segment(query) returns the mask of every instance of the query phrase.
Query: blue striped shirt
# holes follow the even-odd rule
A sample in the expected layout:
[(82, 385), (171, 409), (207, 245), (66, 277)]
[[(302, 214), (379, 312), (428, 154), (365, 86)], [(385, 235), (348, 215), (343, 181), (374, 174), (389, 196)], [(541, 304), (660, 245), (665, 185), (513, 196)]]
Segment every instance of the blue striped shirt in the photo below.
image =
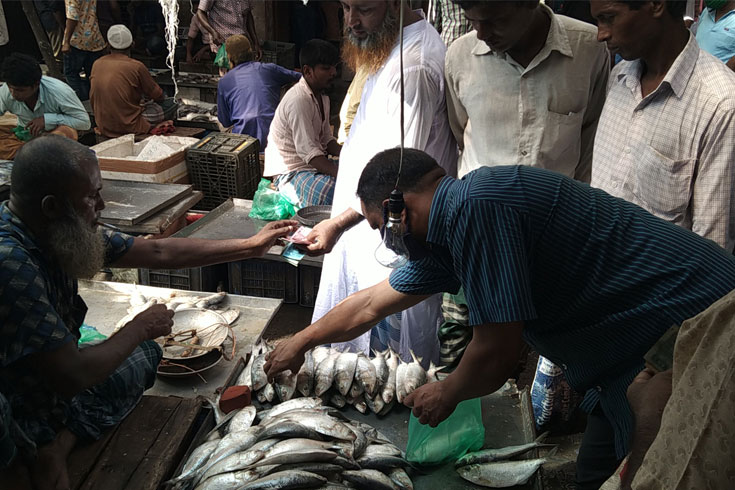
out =
[(504, 166), (478, 169), (461, 180), (445, 177), (438, 187), (432, 202), (427, 237), (428, 255), (393, 272), (389, 280), (393, 289), (408, 294), (428, 294), (444, 291), (455, 292), (463, 285), (470, 312), (471, 325), (525, 321), (524, 339), (542, 355), (563, 368), (570, 384), (578, 391), (587, 393), (582, 407), (590, 411), (598, 402), (615, 429), (616, 451), (621, 458), (627, 452), (633, 419), (625, 394), (628, 385), (643, 366), (643, 356), (667, 329), (699, 313), (735, 287), (735, 258), (713, 242), (656, 217), (637, 206), (554, 172), (525, 166)]

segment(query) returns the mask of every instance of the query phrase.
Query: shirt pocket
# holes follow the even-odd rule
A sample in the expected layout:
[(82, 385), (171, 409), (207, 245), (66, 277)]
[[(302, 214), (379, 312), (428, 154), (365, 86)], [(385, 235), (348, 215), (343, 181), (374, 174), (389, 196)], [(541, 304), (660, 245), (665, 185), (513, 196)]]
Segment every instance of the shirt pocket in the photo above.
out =
[(632, 172), (633, 176), (633, 193), (639, 201), (646, 204), (646, 208), (652, 213), (666, 220), (673, 221), (683, 215), (688, 207), (692, 191), (691, 187), (696, 159), (691, 158), (676, 160), (667, 157), (649, 145), (644, 145), (639, 155), (633, 154), (634, 163)]
[(540, 161), (544, 162), (543, 167), (563, 174), (572, 177), (579, 161), (581, 141), (581, 129), (584, 111), (563, 113), (559, 113), (549, 110), (546, 117), (546, 121), (542, 131), (539, 150)]

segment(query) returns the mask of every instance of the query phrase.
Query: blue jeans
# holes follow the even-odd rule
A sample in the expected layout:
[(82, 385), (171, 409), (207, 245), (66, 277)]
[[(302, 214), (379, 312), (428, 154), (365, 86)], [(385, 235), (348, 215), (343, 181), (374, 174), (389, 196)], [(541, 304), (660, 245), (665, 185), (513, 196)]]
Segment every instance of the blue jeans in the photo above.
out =
[[(90, 84), (89, 80), (91, 73), (93, 63), (104, 54), (104, 50), (94, 52), (81, 50), (71, 46), (71, 52), (63, 54), (63, 66), (64, 75), (69, 86), (71, 86), (81, 101), (89, 99)], [(83, 70), (86, 78), (82, 79), (79, 72)]]

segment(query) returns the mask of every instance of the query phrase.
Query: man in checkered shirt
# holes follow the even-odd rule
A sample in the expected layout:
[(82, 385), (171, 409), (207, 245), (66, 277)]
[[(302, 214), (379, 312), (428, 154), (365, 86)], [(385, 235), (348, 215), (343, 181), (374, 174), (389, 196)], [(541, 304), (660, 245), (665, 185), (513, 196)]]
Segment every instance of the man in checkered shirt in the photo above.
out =
[(61, 136), (45, 136), (30, 141), (18, 152), (12, 171), (10, 200), (0, 204), (0, 480), (3, 488), (27, 488), (31, 479), (35, 488), (69, 488), (65, 459), (77, 442), (98, 439), (104, 431), (118, 424), (136, 405), (145, 390), (153, 385), (162, 350), (153, 339), (170, 333), (173, 313), (163, 305), (154, 305), (140, 313), (113, 336), (99, 344), (81, 349), (77, 346), (87, 306), (78, 294), (77, 279), (91, 277), (105, 264), (118, 266), (174, 269), (261, 256), (281, 237), (293, 229), (294, 221), (273, 222), (255, 236), (244, 240), (144, 239), (98, 230), (98, 222), (104, 203), (100, 195), (102, 181), (96, 157), (87, 147)]
[(735, 74), (719, 60), (700, 49), (695, 38), (686, 28), (683, 19), (686, 1), (644, 2), (617, 2), (592, 0), (591, 11), (598, 21), (598, 39), (605, 42), (612, 53), (621, 55), (624, 60), (615, 67), (609, 79), (607, 99), (600, 118), (594, 146), (591, 185), (637, 204), (653, 214), (690, 230), (732, 251), (735, 244), (735, 202), (732, 198), (735, 187)]

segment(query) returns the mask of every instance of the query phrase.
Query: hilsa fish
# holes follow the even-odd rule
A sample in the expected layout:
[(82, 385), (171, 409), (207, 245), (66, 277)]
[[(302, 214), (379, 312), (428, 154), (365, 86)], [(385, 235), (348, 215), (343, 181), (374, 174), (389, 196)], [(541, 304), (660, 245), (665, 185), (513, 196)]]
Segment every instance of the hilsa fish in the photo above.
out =
[(466, 480), (481, 486), (496, 488), (505, 488), (517, 485), (525, 484), (536, 472), (542, 465), (549, 461), (549, 458), (556, 452), (554, 448), (547, 457), (526, 460), (493, 462), (489, 463), (476, 464), (472, 464), (460, 467), (456, 470), (462, 478)]

